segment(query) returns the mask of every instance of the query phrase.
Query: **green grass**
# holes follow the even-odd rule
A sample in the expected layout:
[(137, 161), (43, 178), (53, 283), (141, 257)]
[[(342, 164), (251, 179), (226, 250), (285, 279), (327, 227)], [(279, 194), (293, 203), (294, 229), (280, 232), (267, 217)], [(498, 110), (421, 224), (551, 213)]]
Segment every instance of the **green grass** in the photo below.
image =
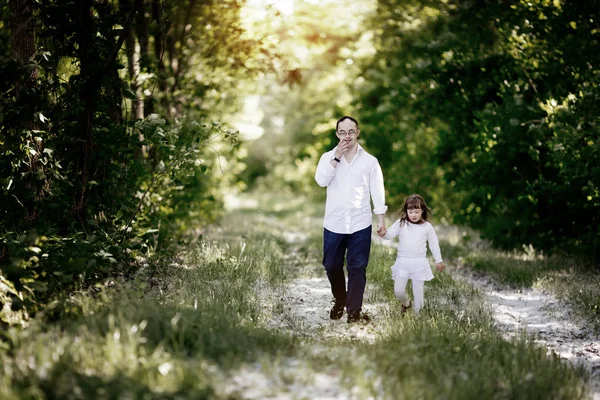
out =
[[(368, 273), (369, 285), (374, 289), (367, 301), (389, 303), (389, 310), (377, 318), (378, 336), (373, 345), (353, 339), (343, 319), (338, 324), (349, 333), (337, 338), (311, 338), (303, 334), (302, 321), (296, 321), (296, 336), (268, 326), (271, 316), (286, 309), (285, 288), (295, 277), (325, 275), (320, 265), (322, 232), (319, 208), (294, 197), (276, 198), (262, 195), (258, 210), (244, 209), (232, 211), (220, 224), (210, 227), (199, 242), (170, 259), (141, 271), (136, 279), (74, 294), (52, 314), (61, 316), (54, 324), (39, 317), (26, 330), (6, 330), (0, 343), (0, 399), (76, 399), (99, 398), (198, 399), (245, 398), (244, 390), (222, 391), (236, 374), (245, 378), (248, 370), (259, 371), (272, 382), (265, 397), (286, 394), (306, 399), (318, 376), (339, 386), (339, 395), (356, 398), (459, 399), (503, 398), (520, 399), (577, 399), (586, 397), (583, 372), (547, 354), (524, 337), (506, 342), (494, 328), (492, 316), (479, 291), (442, 273), (426, 287), (426, 309), (418, 316), (401, 316), (398, 303), (394, 296), (389, 267), (395, 256), (394, 249), (373, 246)], [(297, 242), (289, 242), (284, 235), (291, 232), (301, 235)]]
[[(586, 394), (581, 382), (583, 371), (574, 369), (557, 358), (547, 356), (544, 349), (537, 348), (526, 336), (510, 341), (505, 341), (495, 329), (491, 312), (485, 304), (481, 293), (466, 283), (453, 280), (447, 273), (436, 273), (436, 278), (426, 284), (426, 306), (418, 318), (411, 314), (401, 317), (399, 307), (392, 307), (389, 328), (382, 339), (368, 350), (379, 373), (387, 376), (386, 392), (392, 399), (395, 393), (400, 395), (396, 398), (453, 399), (512, 398), (530, 399), (543, 398), (585, 398)], [(370, 276), (376, 283), (380, 284), (392, 303), (396, 301), (393, 295), (393, 285), (387, 271), (393, 260), (389, 255), (390, 249), (376, 249), (371, 267), (375, 267)]]
[(551, 292), (558, 298), (566, 301), (571, 305), (577, 316), (584, 320), (591, 325), (596, 333), (600, 333), (600, 273), (586, 268), (579, 267), (566, 270), (558, 271), (538, 277), (535, 286)]
[(444, 257), (455, 265), (469, 268), (473, 271), (490, 277), (500, 283), (519, 288), (529, 288), (534, 287), (553, 294), (559, 299), (568, 303), (573, 309), (577, 317), (582, 319), (592, 326), (596, 332), (600, 332), (600, 271), (588, 261), (565, 255), (558, 255), (546, 256), (536, 253), (532, 248), (525, 248), (522, 252), (516, 251), (510, 252), (500, 251), (493, 249), (483, 241), (471, 239), (471, 235), (466, 235), (467, 240), (458, 240), (454, 237), (449, 240), (441, 241), (441, 246)]
[(283, 285), (289, 277), (283, 271), (284, 253), (277, 236), (251, 231), (251, 243), (234, 239), (222, 242), (204, 241), (182, 256), (179, 262), (154, 266), (154, 277), (128, 282), (119, 282), (92, 297), (88, 292), (74, 294), (65, 305), (71, 309), (54, 325), (35, 320), (28, 329), (21, 331), (15, 329), (5, 332), (2, 344), (2, 363), (0, 369), (0, 398), (210, 398), (214, 398), (215, 370), (227, 370), (265, 355), (289, 352), (295, 346), (296, 338), (266, 329), (265, 324), (268, 312), (257, 288), (262, 286), (275, 287)]

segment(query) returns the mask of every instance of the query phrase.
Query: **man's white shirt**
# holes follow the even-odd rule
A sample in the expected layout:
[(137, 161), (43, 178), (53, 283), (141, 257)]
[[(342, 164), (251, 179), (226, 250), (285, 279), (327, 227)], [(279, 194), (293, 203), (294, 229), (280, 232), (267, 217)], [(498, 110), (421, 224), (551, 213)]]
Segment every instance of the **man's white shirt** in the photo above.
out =
[(372, 217), (370, 199), (373, 203), (373, 214), (385, 214), (387, 210), (385, 203), (385, 197), (383, 176), (381, 168), (376, 158), (365, 151), (359, 144), (358, 149), (353, 161), (348, 163), (343, 155), (336, 168), (329, 164), (334, 157), (337, 147), (322, 155), (319, 161), (315, 175), (316, 182), (322, 187), (327, 187), (327, 196), (324, 220), (323, 222), (324, 228), (332, 232), (342, 234), (350, 234), (366, 228), (372, 224)]

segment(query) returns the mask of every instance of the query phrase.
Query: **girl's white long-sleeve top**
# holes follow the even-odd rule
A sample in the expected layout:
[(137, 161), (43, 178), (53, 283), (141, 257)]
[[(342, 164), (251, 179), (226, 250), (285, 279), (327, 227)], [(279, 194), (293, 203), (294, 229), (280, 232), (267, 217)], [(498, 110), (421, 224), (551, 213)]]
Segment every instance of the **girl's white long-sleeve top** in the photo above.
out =
[(329, 162), (334, 158), (337, 147), (321, 156), (315, 174), (315, 180), (322, 187), (327, 187), (327, 197), (323, 224), (326, 229), (332, 232), (342, 234), (350, 234), (366, 228), (372, 224), (372, 216), (370, 202), (371, 197), (373, 204), (373, 213), (382, 215), (386, 212), (384, 184), (382, 171), (376, 158), (365, 151), (359, 144), (358, 150), (353, 160), (348, 163), (344, 156), (335, 168)]
[(438, 237), (433, 227), (428, 221), (420, 224), (414, 224), (407, 221), (400, 227), (400, 220), (397, 220), (387, 231), (383, 238), (388, 240), (398, 236), (399, 240), (397, 249), (398, 251), (397, 258), (426, 258), (427, 246), (428, 241), (429, 247), (436, 263), (443, 262)]

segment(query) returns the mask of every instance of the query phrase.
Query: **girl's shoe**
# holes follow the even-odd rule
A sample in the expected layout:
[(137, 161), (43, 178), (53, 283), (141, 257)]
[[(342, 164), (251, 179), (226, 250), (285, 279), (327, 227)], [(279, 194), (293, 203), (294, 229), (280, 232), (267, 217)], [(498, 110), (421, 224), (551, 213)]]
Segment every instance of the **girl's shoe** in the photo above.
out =
[(409, 301), (409, 305), (407, 306), (406, 307), (403, 303), (401, 306), (401, 314), (405, 314), (409, 308), (410, 309), (412, 306), (412, 302)]

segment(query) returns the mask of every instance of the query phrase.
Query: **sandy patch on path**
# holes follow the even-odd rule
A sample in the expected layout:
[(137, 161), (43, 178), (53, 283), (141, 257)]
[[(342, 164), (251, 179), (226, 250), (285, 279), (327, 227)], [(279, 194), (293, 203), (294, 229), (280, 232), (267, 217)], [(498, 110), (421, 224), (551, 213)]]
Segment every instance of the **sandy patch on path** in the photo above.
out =
[(332, 306), (332, 296), (329, 282), (323, 271), (323, 277), (305, 277), (296, 279), (289, 284), (280, 299), (283, 306), (280, 312), (274, 315), (270, 325), (275, 328), (284, 330), (299, 336), (312, 338), (317, 340), (340, 339), (361, 341), (373, 344), (380, 330), (380, 324), (386, 309), (386, 304), (374, 304), (369, 301), (372, 290), (367, 282), (363, 311), (372, 316), (372, 321), (367, 324), (348, 324), (346, 311), (340, 320), (330, 320), (329, 311)]
[[(385, 304), (373, 304), (369, 301), (372, 291), (367, 283), (363, 311), (374, 318), (367, 324), (347, 324), (346, 312), (340, 320), (330, 320), (329, 311), (332, 305), (332, 296), (329, 282), (323, 270), (323, 276), (304, 277), (293, 280), (280, 292), (271, 294), (272, 316), (268, 322), (268, 326), (308, 340), (303, 347), (310, 361), (311, 356), (328, 357), (333, 360), (348, 356), (347, 352), (353, 350), (343, 345), (333, 348), (322, 342), (330, 340), (350, 341), (373, 343), (377, 338), (384, 320)], [(343, 373), (334, 361), (329, 365), (320, 365), (316, 368), (309, 360), (293, 358), (277, 359), (276, 364), (260, 363), (248, 365), (233, 374), (229, 385), (222, 392), (232, 395), (237, 395), (245, 399), (320, 399), (335, 400), (358, 399), (374, 399), (361, 387), (344, 381)], [(372, 385), (383, 394), (381, 379), (367, 368), (365, 374), (372, 374)], [(369, 361), (364, 360), (365, 367)]]
[(249, 399), (276, 399), (280, 400), (303, 399), (336, 400), (343, 400), (365, 398), (364, 394), (352, 388), (347, 388), (342, 382), (341, 372), (333, 367), (323, 368), (324, 372), (317, 372), (303, 361), (293, 358), (276, 361), (276, 364), (258, 363), (248, 365), (232, 373), (227, 384), (218, 391), (234, 398)]
[[(373, 319), (367, 324), (356, 323), (348, 325), (346, 309), (341, 319), (332, 321), (329, 317), (329, 312), (333, 304), (333, 297), (326, 273), (322, 265), (303, 265), (300, 277), (291, 281), (280, 293), (275, 293), (275, 300), (277, 304), (274, 308), (272, 318), (269, 324), (273, 329), (281, 329), (297, 336), (311, 338), (319, 341), (333, 339), (360, 341), (368, 343), (373, 343), (381, 329), (381, 324), (384, 320), (384, 316), (389, 304), (372, 302), (374, 292), (376, 288), (369, 281), (367, 272), (367, 284), (365, 290), (362, 311), (368, 314)], [(286, 241), (292, 245), (301, 246), (308, 238), (304, 232), (289, 231), (282, 234)]]
[[(343, 372), (339, 369), (337, 362), (314, 365), (313, 357), (326, 358), (337, 361), (341, 357), (349, 357), (348, 352), (356, 352), (344, 344), (333, 347), (323, 342), (330, 340), (350, 341), (373, 343), (376, 339), (384, 321), (385, 304), (373, 304), (371, 298), (374, 290), (368, 281), (364, 298), (363, 311), (374, 317), (369, 324), (348, 324), (346, 311), (340, 320), (330, 320), (329, 313), (333, 298), (328, 280), (322, 266), (318, 265), (302, 265), (302, 277), (293, 280), (282, 288), (273, 290), (273, 286), (264, 283), (255, 289), (262, 302), (267, 308), (267, 326), (307, 340), (302, 347), (303, 356), (260, 360), (229, 372), (228, 376), (218, 381), (228, 383), (217, 388), (218, 392), (235, 398), (250, 399), (277, 399), (281, 400), (296, 399), (340, 400), (359, 399), (373, 399), (371, 392), (360, 385), (354, 385), (344, 380)], [(383, 397), (383, 389), (381, 379), (367, 367), (364, 374), (371, 380), (371, 384), (380, 394), (377, 398)], [(307, 234), (300, 232), (284, 232), (283, 237), (290, 243), (299, 244), (307, 240)], [(365, 358), (364, 366), (369, 362)], [(357, 354), (351, 357), (356, 360)]]
[[(305, 354), (297, 357), (266, 358), (229, 372), (227, 377), (218, 381), (228, 383), (217, 388), (220, 393), (242, 399), (274, 399), (281, 400), (304, 399), (327, 400), (349, 400), (383, 398), (383, 386), (381, 380), (372, 369), (365, 368), (365, 375), (371, 379), (371, 384), (381, 394), (374, 398), (369, 390), (344, 379), (344, 373), (338, 366), (337, 360), (349, 356), (348, 352), (356, 353), (354, 349), (343, 346), (333, 347), (318, 342), (330, 339), (373, 342), (377, 334), (375, 320), (367, 325), (347, 324), (345, 316), (339, 321), (329, 320), (330, 297), (329, 284), (326, 278), (302, 278), (292, 282), (284, 293), (287, 305), (285, 310), (275, 313), (269, 324), (273, 329), (279, 329), (308, 340), (300, 351)], [(365, 307), (375, 316), (376, 307)], [(317, 365), (312, 357), (319, 357), (320, 361)], [(323, 358), (333, 360), (329, 365)], [(369, 360), (365, 360), (363, 366), (367, 366)]]

